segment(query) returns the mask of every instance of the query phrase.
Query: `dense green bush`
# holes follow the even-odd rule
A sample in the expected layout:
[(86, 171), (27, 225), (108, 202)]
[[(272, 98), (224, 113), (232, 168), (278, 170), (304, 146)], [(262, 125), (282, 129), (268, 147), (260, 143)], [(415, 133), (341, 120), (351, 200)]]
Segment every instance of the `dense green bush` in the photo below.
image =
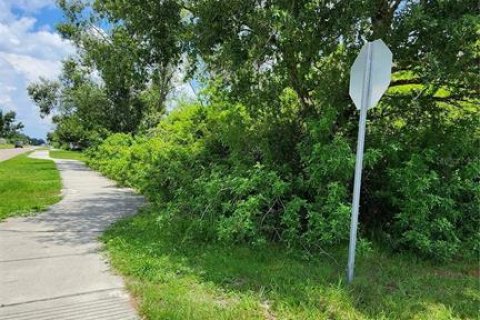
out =
[[(479, 152), (480, 148), (475, 127), (478, 128), (478, 119), (466, 123), (456, 121), (449, 125), (435, 128), (435, 132), (422, 132), (422, 150), (410, 147), (399, 163), (388, 168), (385, 175), (387, 179), (385, 185), (389, 188), (382, 191), (393, 208), (394, 214), (390, 232), (395, 235), (394, 246), (413, 248), (424, 255), (445, 259), (453, 256), (459, 252), (471, 253), (478, 252), (479, 247), (480, 205), (480, 171)], [(430, 137), (434, 135), (436, 139), (432, 141), (424, 141)]]
[[(119, 181), (127, 184), (132, 183), (129, 181), (130, 157), (131, 152), (130, 148), (134, 141), (130, 134), (119, 133), (109, 136), (98, 148), (88, 150), (87, 155), (91, 157), (94, 156), (95, 160), (94, 162), (88, 162), (93, 166), (101, 171), (108, 176)], [(95, 154), (91, 152), (95, 149)]]
[(229, 105), (225, 103), (204, 107), (195, 105), (179, 108), (163, 119), (151, 137), (138, 137), (134, 139), (129, 135), (121, 134), (112, 135), (100, 145), (89, 150), (90, 165), (115, 179), (138, 188), (154, 203), (169, 206), (168, 216), (160, 219), (188, 221), (186, 227), (190, 233), (228, 241), (246, 241), (252, 243), (263, 243), (270, 240), (284, 241), (292, 245), (334, 244), (347, 239), (349, 215), (350, 210), (348, 184), (353, 166), (353, 154), (345, 140), (339, 137), (327, 146), (316, 142), (312, 147), (312, 154), (301, 161), (301, 175), (295, 176), (291, 168), (266, 160), (276, 146), (266, 145), (258, 146), (255, 138), (259, 133), (263, 135), (266, 129), (262, 132), (241, 105)]
[[(209, 106), (185, 105), (178, 108), (162, 119), (157, 128), (148, 135), (132, 137), (126, 134), (115, 134), (90, 151), (90, 165), (115, 179), (139, 189), (156, 205), (165, 209), (160, 211), (158, 220), (181, 228), (185, 237), (258, 244), (279, 240), (290, 246), (308, 247), (330, 245), (346, 241), (349, 234), (351, 192), (354, 163), (354, 139), (350, 139), (341, 131), (326, 139), (330, 121), (307, 121), (299, 123), (290, 121), (298, 108), (295, 99), (287, 98), (294, 93), (287, 89), (282, 96), (281, 114), (252, 117), (245, 107), (212, 98)], [(478, 119), (472, 114), (457, 121), (448, 121), (438, 128), (426, 129), (422, 132), (408, 133), (404, 126), (391, 127), (388, 135), (376, 135), (383, 123), (368, 128), (373, 141), (366, 150), (361, 219), (361, 236), (378, 235), (398, 250), (409, 249), (428, 257), (447, 259), (463, 254), (472, 255), (478, 251), (479, 159), (477, 152), (478, 138), (464, 129), (469, 128), (474, 132)], [(275, 155), (278, 148), (290, 148), (290, 154), (283, 154), (282, 162)], [(432, 131), (443, 139), (444, 144), (438, 144), (431, 139)], [(290, 138), (289, 145), (282, 145), (283, 134)]]

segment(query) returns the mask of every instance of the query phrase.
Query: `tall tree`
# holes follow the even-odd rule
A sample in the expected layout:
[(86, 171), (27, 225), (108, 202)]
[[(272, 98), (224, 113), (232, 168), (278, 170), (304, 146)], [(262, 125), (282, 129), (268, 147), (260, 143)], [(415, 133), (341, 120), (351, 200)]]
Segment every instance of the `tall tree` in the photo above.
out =
[(13, 111), (4, 112), (1, 108), (0, 111), (0, 137), (5, 138), (11, 138), (17, 134), (21, 133), (20, 132), (24, 127), (24, 125), (20, 122), (16, 122), (16, 113)]
[[(94, 2), (91, 9), (85, 9), (87, 4), (77, 1), (59, 1), (59, 5), (64, 10), (66, 21), (58, 25), (58, 29), (65, 38), (73, 41), (77, 47), (80, 58), (79, 62), (84, 66), (97, 72), (102, 81), (102, 85), (111, 103), (110, 117), (117, 125), (114, 132), (135, 132), (144, 116), (143, 112), (160, 114), (164, 113), (167, 96), (171, 91), (171, 81), (176, 65), (173, 58), (164, 57), (163, 51), (168, 50), (163, 47), (155, 47), (144, 37), (130, 27), (125, 21), (117, 18), (116, 9), (125, 12), (126, 2), (121, 6), (113, 6), (112, 11), (104, 8), (109, 6), (109, 2)], [(156, 89), (155, 100), (146, 107), (141, 98), (143, 91), (151, 91)]]

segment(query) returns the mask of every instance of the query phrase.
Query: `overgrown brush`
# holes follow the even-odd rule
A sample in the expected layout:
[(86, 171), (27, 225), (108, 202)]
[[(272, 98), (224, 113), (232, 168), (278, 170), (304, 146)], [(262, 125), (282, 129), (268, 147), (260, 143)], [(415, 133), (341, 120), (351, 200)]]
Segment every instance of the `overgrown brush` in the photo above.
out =
[[(206, 107), (198, 105), (185, 105), (171, 112), (150, 135), (133, 137), (126, 134), (115, 134), (90, 151), (90, 165), (115, 179), (139, 189), (155, 204), (166, 208), (158, 218), (164, 222), (176, 222), (175, 227), (181, 225), (184, 237), (259, 244), (278, 240), (290, 246), (310, 247), (336, 244), (348, 240), (352, 178), (354, 162), (354, 141), (341, 131), (329, 138), (325, 138), (326, 127), (331, 125), (328, 121), (291, 122), (292, 116), (299, 106), (287, 99), (283, 103), (284, 115), (268, 115), (254, 119), (243, 105), (217, 101)], [(465, 125), (457, 128), (453, 123), (439, 128), (437, 132), (452, 149), (428, 141), (429, 131), (405, 136), (397, 140), (401, 127), (386, 137), (377, 136), (377, 127), (369, 127), (373, 141), (366, 152), (362, 210), (362, 236), (380, 239), (395, 249), (413, 250), (422, 255), (442, 259), (450, 259), (459, 255), (474, 255), (478, 250), (478, 219), (479, 191), (478, 187), (479, 159), (474, 147), (478, 140), (464, 131)], [(279, 147), (283, 149), (281, 162), (276, 155)], [(467, 125), (474, 125), (476, 119), (472, 117)], [(285, 145), (283, 137), (291, 139)], [(421, 140), (414, 145), (412, 139)]]

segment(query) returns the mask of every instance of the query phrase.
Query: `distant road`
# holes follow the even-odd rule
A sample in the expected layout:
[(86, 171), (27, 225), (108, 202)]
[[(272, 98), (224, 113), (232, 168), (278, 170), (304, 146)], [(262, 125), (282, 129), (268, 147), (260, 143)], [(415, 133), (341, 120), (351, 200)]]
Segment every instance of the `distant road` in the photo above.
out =
[(22, 153), (24, 153), (30, 151), (34, 149), (33, 147), (26, 147), (24, 148), (20, 148), (4, 149), (0, 149), (0, 162), (11, 158)]

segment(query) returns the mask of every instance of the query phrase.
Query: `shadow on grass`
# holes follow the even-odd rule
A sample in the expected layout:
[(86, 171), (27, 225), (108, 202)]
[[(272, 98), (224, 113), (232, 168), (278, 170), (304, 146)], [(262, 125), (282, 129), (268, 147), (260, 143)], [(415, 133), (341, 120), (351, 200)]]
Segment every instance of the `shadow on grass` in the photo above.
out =
[[(468, 273), (475, 268), (473, 264), (463, 263), (439, 266), (427, 262), (417, 261), (413, 258), (376, 251), (358, 258), (357, 277), (351, 287), (344, 283), (345, 250), (332, 250), (332, 255), (320, 255), (306, 259), (301, 252), (289, 253), (279, 246), (269, 246), (258, 248), (189, 242), (182, 243), (181, 238), (174, 230), (162, 230), (151, 213), (143, 213), (135, 217), (119, 222), (103, 236), (115, 267), (129, 278), (136, 296), (140, 298), (142, 312), (153, 320), (166, 315), (180, 318), (186, 314), (178, 311), (186, 300), (172, 295), (196, 291), (196, 298), (208, 295), (218, 295), (217, 301), (226, 296), (238, 300), (247, 299), (256, 301), (257, 307), (245, 303), (246, 308), (258, 308), (258, 318), (269, 319), (350, 319), (367, 318), (410, 319), (415, 317), (422, 319), (476, 318), (480, 297), (478, 278)], [(239, 317), (239, 314), (228, 313), (224, 317), (216, 306), (211, 306), (213, 314), (219, 319)], [(194, 305), (190, 305), (194, 315), (192, 319), (202, 319), (200, 308), (196, 310)], [(185, 286), (185, 290), (171, 291), (170, 287)], [(174, 313), (162, 313), (161, 308), (172, 309)], [(203, 289), (198, 289), (196, 285), (201, 285)]]

